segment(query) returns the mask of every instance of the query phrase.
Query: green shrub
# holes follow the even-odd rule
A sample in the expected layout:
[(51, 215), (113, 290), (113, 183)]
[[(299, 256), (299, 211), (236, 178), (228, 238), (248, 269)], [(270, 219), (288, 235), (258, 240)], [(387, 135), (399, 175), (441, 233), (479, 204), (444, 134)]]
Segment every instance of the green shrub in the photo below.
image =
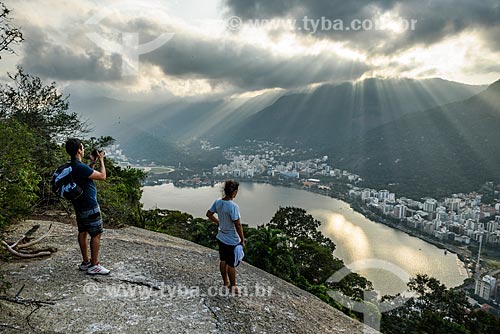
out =
[(36, 144), (33, 136), (26, 126), (24, 126), (13, 120), (0, 120), (0, 227), (16, 218), (20, 218), (31, 212), (31, 208), (36, 204), (37, 199), (38, 185), (41, 179), (39, 175), (36, 171), (36, 166), (33, 160), (34, 148)]

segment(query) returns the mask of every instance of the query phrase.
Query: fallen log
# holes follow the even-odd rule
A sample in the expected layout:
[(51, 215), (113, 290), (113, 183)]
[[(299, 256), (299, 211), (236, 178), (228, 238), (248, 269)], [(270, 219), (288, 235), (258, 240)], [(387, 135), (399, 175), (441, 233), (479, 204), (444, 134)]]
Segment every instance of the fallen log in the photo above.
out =
[(11, 254), (24, 258), (32, 258), (46, 256), (50, 256), (52, 253), (48, 251), (42, 251), (37, 253), (31, 254), (30, 254), (19, 252), (15, 250), (9, 245), (4, 241), (2, 240), (1, 242), (7, 249)]
[(38, 238), (34, 240), (23, 243), (25, 241), (36, 231), (37, 231), (40, 225), (35, 225), (28, 231), (18, 240), (14, 243), (10, 245), (4, 241), (0, 242), (7, 248), (8, 252), (16, 256), (23, 258), (32, 258), (46, 256), (50, 255), (58, 249), (52, 248), (48, 248), (40, 250), (30, 251), (22, 251), (19, 249), (25, 249), (38, 243), (47, 237), (51, 233), (53, 229), (53, 225), (51, 224), (47, 232)]
[[(17, 247), (18, 249), (25, 248), (29, 247), (39, 242), (44, 239), (50, 234), (53, 229), (53, 225), (52, 224), (49, 226), (49, 230), (43, 235), (37, 239), (34, 240), (26, 243), (18, 244)], [(10, 246), (13, 248), (15, 247)]]
[(9, 246), (12, 248), (16, 248), (21, 242), (25, 240), (35, 232), (37, 231), (40, 226), (41, 225), (35, 225), (28, 231), (17, 241), (13, 244)]

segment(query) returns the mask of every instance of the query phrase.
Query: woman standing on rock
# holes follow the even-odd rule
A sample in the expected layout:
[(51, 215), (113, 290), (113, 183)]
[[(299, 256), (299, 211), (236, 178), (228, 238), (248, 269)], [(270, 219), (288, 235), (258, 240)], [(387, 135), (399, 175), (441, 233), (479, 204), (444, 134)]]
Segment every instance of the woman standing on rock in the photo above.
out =
[[(236, 268), (239, 264), (243, 254), (242, 249), (245, 245), (245, 240), (240, 218), (239, 206), (233, 200), (236, 196), (238, 191), (239, 183), (232, 180), (227, 180), (224, 185), (224, 197), (215, 200), (206, 215), (209, 219), (218, 225), (218, 233), (216, 237), (218, 241), (220, 260), (220, 270), (223, 280), (225, 286), (231, 289), (232, 293), (239, 293), (236, 283)], [(217, 217), (213, 216), (217, 213)]]

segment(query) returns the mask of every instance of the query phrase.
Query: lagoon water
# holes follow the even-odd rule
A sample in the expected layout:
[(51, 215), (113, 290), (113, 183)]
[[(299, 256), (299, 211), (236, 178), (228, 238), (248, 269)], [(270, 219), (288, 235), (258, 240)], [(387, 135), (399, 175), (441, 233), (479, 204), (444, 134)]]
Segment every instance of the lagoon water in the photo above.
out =
[[(269, 221), (280, 206), (293, 206), (302, 208), (322, 222), (321, 229), (323, 233), (334, 241), (337, 246), (334, 255), (342, 259), (349, 268), (367, 278), (373, 283), (375, 290), (382, 294), (394, 294), (405, 291), (408, 277), (419, 274), (427, 274), (436, 278), (449, 287), (460, 285), (467, 276), (463, 264), (455, 254), (444, 254), (443, 250), (412, 236), (370, 220), (351, 209), (348, 203), (335, 199), (303, 190), (256, 183), (242, 183), (235, 201), (240, 207), (242, 222), (255, 227)], [(145, 209), (156, 207), (163, 209), (178, 210), (189, 213), (196, 217), (204, 217), (207, 210), (215, 199), (221, 196), (222, 186), (194, 188), (176, 188), (171, 183), (158, 186), (148, 186), (143, 188), (142, 201)]]

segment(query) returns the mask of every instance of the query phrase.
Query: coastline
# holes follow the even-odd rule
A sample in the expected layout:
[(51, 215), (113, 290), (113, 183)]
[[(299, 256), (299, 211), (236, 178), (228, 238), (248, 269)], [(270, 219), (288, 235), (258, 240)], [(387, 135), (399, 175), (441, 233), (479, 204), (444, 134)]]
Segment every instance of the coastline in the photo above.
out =
[[(352, 198), (341, 193), (329, 191), (324, 189), (319, 189), (315, 187), (306, 187), (300, 184), (293, 182), (275, 182), (276, 180), (243, 179), (239, 178), (235, 178), (238, 182), (245, 183), (251, 183), (266, 184), (306, 191), (342, 201), (348, 204), (352, 210), (362, 215), (367, 219), (376, 223), (380, 223), (391, 228), (393, 228), (410, 236), (415, 237), (431, 245), (450, 253), (450, 255), (457, 255), (457, 257), (461, 262), (456, 264), (459, 268), (459, 271), (464, 278), (464, 282), (470, 276), (468, 269), (471, 262), (471, 252), (468, 250), (461, 249), (453, 245), (449, 245), (433, 239), (409, 228), (391, 222), (379, 216), (375, 213), (357, 204)], [(220, 182), (224, 182), (224, 179), (212, 179), (210, 184), (204, 184), (198, 186), (213, 186)], [(186, 186), (183, 187), (197, 188), (197, 187)], [(176, 183), (173, 184), (177, 187)]]
[[(392, 223), (370, 211), (367, 210), (357, 205), (350, 197), (343, 194), (330, 193), (324, 190), (312, 187), (306, 187), (295, 183), (277, 182), (273, 182), (273, 180), (243, 179), (234, 178), (239, 182), (250, 183), (269, 184), (275, 186), (280, 186), (302, 190), (336, 199), (347, 203), (352, 210), (362, 215), (366, 218), (375, 222), (380, 223), (389, 227), (396, 229), (409, 235), (420, 239), (428, 243), (446, 251), (452, 254), (456, 254), (465, 266), (471, 261), (467, 260), (473, 256), (469, 250), (459, 249), (453, 245), (445, 244), (437, 240), (431, 238), (409, 228)], [(214, 179), (212, 182), (212, 186), (217, 183), (224, 182), (224, 179)], [(196, 188), (200, 186), (188, 186), (191, 188)], [(179, 186), (174, 182), (175, 187)], [(205, 187), (209, 185), (201, 185)]]
[(365, 210), (363, 207), (360, 207), (353, 202), (349, 196), (335, 196), (319, 189), (304, 187), (294, 187), (292, 188), (300, 189), (327, 196), (347, 203), (352, 210), (362, 215), (366, 218), (373, 221), (398, 230), (437, 247), (457, 256), (462, 261), (463, 267), (466, 270), (468, 278), (470, 277), (467, 271), (467, 266), (471, 263), (470, 259), (472, 255), (470, 251), (461, 249), (453, 245), (448, 245), (417, 232), (406, 227), (394, 224), (379, 216), (370, 211)]

